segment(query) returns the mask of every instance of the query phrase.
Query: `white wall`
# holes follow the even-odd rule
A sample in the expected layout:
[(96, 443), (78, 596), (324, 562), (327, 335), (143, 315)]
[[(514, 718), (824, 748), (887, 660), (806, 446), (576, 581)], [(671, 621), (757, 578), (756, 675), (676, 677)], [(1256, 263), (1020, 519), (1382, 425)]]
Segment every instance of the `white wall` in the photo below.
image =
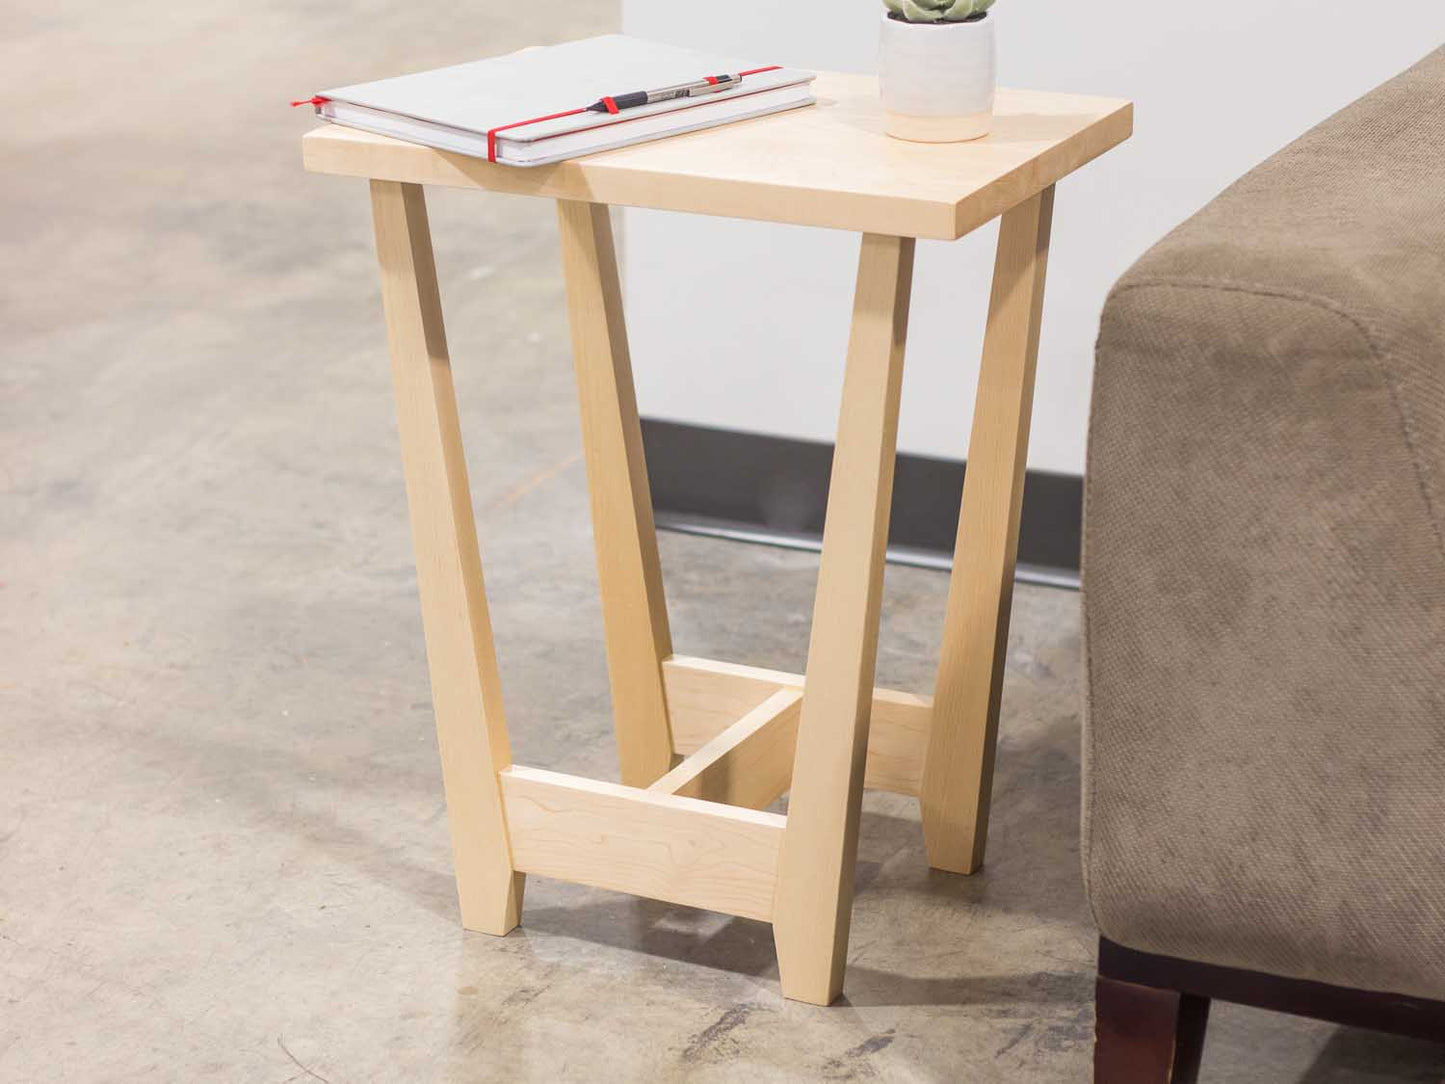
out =
[[(1059, 183), (1030, 454), (1034, 468), (1076, 473), (1082, 470), (1093, 344), (1101, 302), (1110, 284), (1148, 246), (1243, 172), (1317, 122), (1445, 41), (1445, 3), (1440, 0), (1264, 0), (1235, 4), (1187, 4), (1158, 0), (997, 0), (1001, 84), (1132, 98), (1136, 104), (1134, 140)], [(825, 440), (834, 436), (858, 239), (838, 232), (628, 210), (623, 228), (628, 317), (642, 413), (671, 420)], [(953, 458), (964, 457), (996, 226), (954, 243), (919, 243), (900, 434), (902, 450)], [(851, 71), (874, 71), (879, 0), (833, 0), (808, 5), (749, 0), (702, 4), (665, 0), (622, 0), (626, 33), (736, 55), (757, 62)]]

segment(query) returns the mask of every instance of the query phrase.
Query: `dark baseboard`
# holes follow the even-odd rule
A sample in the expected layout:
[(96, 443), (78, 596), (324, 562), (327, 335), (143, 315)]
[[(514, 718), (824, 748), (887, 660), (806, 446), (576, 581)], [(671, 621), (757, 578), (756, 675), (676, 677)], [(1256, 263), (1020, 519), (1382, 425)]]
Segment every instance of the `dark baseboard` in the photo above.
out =
[(1334, 1023), (1426, 1039), (1445, 1040), (1445, 1003), (1407, 996), (1341, 987), (1313, 981), (1288, 978), (1140, 952), (1101, 938), (1097, 971), (1102, 978), (1323, 1020)]
[[(830, 444), (683, 424), (643, 418), (642, 431), (658, 527), (815, 549), (821, 537), (832, 457)], [(951, 560), (957, 527), (965, 463), (902, 453), (897, 457), (889, 537), (890, 559), (945, 568)], [(1029, 470), (1025, 480), (1018, 555), (1019, 578), (1076, 587), (1080, 560), (1082, 478)]]

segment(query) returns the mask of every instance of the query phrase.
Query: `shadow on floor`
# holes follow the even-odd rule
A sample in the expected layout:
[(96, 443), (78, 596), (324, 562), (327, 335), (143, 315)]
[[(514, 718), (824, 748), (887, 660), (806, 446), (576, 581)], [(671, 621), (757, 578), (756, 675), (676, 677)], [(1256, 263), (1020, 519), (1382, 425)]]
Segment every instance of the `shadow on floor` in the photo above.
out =
[[(628, 950), (688, 964), (776, 982), (778, 970), (771, 927), (767, 923), (737, 918), (720, 920), (708, 913), (637, 898), (620, 896), (568, 905), (532, 907), (524, 911), (524, 924), (512, 938), (536, 934), (575, 939), (610, 948)], [(1093, 973), (1041, 971), (1000, 975), (912, 976), (853, 963), (848, 969), (846, 1003), (856, 1007), (873, 1006), (999, 1004), (1078, 1004), (1092, 999)]]
[(1313, 1063), (1300, 1079), (1300, 1084), (1331, 1084), (1343, 1080), (1387, 1080), (1436, 1084), (1445, 1079), (1445, 1037), (1438, 1043), (1353, 1028), (1341, 1027), (1334, 1032)]

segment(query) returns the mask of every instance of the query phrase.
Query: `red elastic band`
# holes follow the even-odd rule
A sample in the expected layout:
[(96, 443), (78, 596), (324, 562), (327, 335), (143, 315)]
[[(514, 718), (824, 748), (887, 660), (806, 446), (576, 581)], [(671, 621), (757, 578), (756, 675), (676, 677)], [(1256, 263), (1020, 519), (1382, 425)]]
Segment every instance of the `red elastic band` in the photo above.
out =
[(488, 157), (489, 162), (496, 162), (496, 133), (514, 128), (583, 113), (588, 110), (584, 107), (524, 120), (490, 129), (487, 133)]
[(739, 77), (743, 77), (747, 76), (775, 70), (780, 70), (782, 65), (772, 65), (743, 71), (739, 73)]
[(291, 107), (297, 107), (303, 105), (307, 105), (318, 106), (330, 100), (322, 96), (314, 96), (308, 99), (296, 100), (290, 102)]

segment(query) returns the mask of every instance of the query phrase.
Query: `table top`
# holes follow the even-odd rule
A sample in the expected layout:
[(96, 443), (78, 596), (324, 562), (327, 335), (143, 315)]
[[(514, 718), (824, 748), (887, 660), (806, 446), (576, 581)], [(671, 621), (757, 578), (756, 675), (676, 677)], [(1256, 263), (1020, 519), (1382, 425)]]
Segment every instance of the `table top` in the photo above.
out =
[(987, 137), (963, 143), (927, 144), (897, 140), (885, 135), (876, 77), (820, 72), (815, 83), (816, 105), (535, 168), (506, 166), (329, 124), (303, 136), (303, 165), (313, 172), (644, 207), (949, 241), (966, 234), (1127, 139), (1132, 131), (1132, 104), (1124, 100), (1006, 89), (997, 91), (993, 129)]

